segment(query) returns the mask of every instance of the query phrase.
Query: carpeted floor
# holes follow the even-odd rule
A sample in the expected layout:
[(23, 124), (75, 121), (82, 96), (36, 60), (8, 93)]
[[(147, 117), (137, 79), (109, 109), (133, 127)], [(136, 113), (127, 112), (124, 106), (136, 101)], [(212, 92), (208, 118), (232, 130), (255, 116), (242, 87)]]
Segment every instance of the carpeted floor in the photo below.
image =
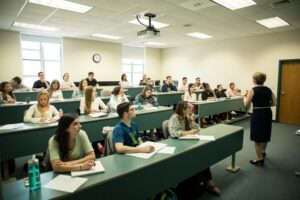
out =
[(227, 158), (211, 167), (213, 178), (215, 183), (221, 190), (221, 196), (217, 196), (206, 192), (198, 199), (213, 200), (281, 200), (285, 199), (290, 200), (300, 200), (300, 177), (295, 176), (294, 171), (300, 171), (300, 136), (295, 134), (296, 130), (300, 129), (300, 126), (273, 123), (271, 142), (270, 142), (266, 152), (267, 154), (265, 162), (263, 167), (251, 165), (249, 162), (250, 159), (255, 159), (255, 153), (254, 144), (250, 139), (249, 127), (250, 119), (233, 124), (234, 125), (244, 127), (244, 145), (242, 150), (236, 154), (237, 159), (236, 163), (242, 169), (236, 173), (232, 173), (225, 170), (231, 161), (231, 158)]

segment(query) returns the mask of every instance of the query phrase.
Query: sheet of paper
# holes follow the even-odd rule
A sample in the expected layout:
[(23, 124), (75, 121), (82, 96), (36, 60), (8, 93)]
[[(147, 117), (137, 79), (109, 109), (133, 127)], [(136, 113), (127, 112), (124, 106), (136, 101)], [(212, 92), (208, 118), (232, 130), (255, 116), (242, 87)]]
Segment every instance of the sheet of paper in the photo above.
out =
[(176, 147), (171, 147), (167, 146), (163, 148), (156, 153), (170, 154), (173, 154), (175, 151)]
[(0, 130), (3, 130), (16, 129), (18, 128), (23, 125), (20, 123), (17, 124), (8, 124), (0, 127)]
[(101, 162), (98, 160), (99, 161), (95, 161), (95, 166), (93, 166), (90, 170), (76, 171), (71, 172), (71, 176), (74, 177), (78, 176), (82, 176), (98, 173), (104, 172), (105, 170)]
[(200, 140), (200, 139), (198, 134), (193, 134), (195, 135), (188, 135), (179, 137), (179, 139), (188, 140)]
[(108, 113), (104, 112), (95, 112), (90, 114), (89, 115), (89, 116), (97, 118), (98, 117), (103, 117), (108, 115)]
[(199, 139), (205, 141), (215, 141), (215, 137), (214, 136), (206, 135), (199, 135)]
[(136, 157), (140, 158), (149, 159), (151, 157), (160, 150), (166, 146), (168, 145), (166, 144), (155, 142), (148, 141), (144, 143), (143, 143), (140, 145), (138, 145), (142, 147), (145, 146), (150, 145), (154, 147), (155, 150), (151, 153), (135, 153), (125, 154), (127, 155)]
[(85, 182), (89, 179), (85, 178), (81, 178), (81, 177), (72, 178), (71, 176), (63, 175), (58, 175), (58, 176), (50, 181), (44, 185), (42, 186), (45, 188), (57, 190), (67, 192), (72, 193), (77, 189)]

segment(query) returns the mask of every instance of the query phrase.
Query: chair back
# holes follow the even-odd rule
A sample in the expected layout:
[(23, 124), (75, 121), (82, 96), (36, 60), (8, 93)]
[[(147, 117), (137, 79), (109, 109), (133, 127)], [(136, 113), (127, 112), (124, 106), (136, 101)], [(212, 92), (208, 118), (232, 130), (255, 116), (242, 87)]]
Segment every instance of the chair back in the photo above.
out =
[(43, 165), (45, 168), (45, 172), (52, 171), (53, 171), (52, 165), (50, 159), (50, 153), (48, 147), (46, 153), (45, 157), (43, 161)]
[(102, 90), (101, 93), (101, 97), (104, 97), (111, 96), (112, 92), (109, 90)]
[(166, 121), (163, 121), (162, 125), (163, 131), (164, 139), (168, 139), (170, 137), (170, 133), (168, 128), (168, 124), (169, 120), (164, 120)]
[(115, 153), (115, 149), (113, 141), (113, 129), (109, 130), (107, 130), (105, 134), (104, 131), (104, 129), (102, 132), (105, 137), (104, 151), (103, 155), (106, 156), (107, 156), (111, 155)]

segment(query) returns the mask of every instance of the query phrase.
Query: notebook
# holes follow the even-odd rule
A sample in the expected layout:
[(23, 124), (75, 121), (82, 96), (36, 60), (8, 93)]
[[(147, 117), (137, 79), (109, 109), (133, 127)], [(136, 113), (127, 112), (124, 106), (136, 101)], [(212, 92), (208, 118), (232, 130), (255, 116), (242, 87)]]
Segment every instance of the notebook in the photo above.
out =
[(90, 170), (76, 171), (72, 171), (71, 174), (72, 177), (82, 176), (98, 173), (104, 172), (105, 170), (103, 166), (99, 160), (97, 161), (95, 161), (95, 166), (93, 166)]
[(156, 153), (163, 148), (167, 146), (167, 144), (155, 142), (148, 141), (144, 143), (143, 143), (140, 145), (139, 146), (141, 147), (149, 145), (153, 146), (155, 150), (153, 152), (149, 153), (131, 153), (125, 155), (127, 155), (136, 157), (141, 158), (148, 159), (154, 155)]
[(183, 136), (179, 137), (179, 139), (186, 140), (195, 140), (210, 141), (215, 141), (215, 137), (213, 136), (207, 135), (203, 135), (193, 134), (195, 135), (191, 135)]
[(91, 113), (88, 115), (95, 118), (100, 117), (104, 117), (108, 115), (108, 113), (104, 112), (93, 112), (95, 113)]

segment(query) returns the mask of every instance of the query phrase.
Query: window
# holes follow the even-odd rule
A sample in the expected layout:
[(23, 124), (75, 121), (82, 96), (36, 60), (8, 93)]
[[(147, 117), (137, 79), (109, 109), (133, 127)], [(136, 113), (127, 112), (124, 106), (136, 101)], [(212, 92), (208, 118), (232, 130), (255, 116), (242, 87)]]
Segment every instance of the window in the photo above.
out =
[(46, 80), (51, 82), (54, 79), (60, 79), (62, 73), (61, 54), (61, 39), (31, 35), (21, 34), (21, 47), (22, 57), (23, 83), (29, 87), (33, 87), (33, 82), (37, 80), (37, 76), (38, 72), (43, 71), (45, 74)]
[(122, 62), (122, 69), (123, 73), (126, 73), (129, 83), (133, 85), (139, 85), (139, 81), (141, 80), (144, 73), (144, 65), (145, 49), (142, 47), (131, 46), (123, 45), (122, 48), (123, 59)]
[(128, 82), (134, 85), (139, 85), (139, 81), (141, 80), (144, 73), (144, 62), (143, 60), (139, 60), (123, 59), (122, 64), (122, 70), (127, 76)]

